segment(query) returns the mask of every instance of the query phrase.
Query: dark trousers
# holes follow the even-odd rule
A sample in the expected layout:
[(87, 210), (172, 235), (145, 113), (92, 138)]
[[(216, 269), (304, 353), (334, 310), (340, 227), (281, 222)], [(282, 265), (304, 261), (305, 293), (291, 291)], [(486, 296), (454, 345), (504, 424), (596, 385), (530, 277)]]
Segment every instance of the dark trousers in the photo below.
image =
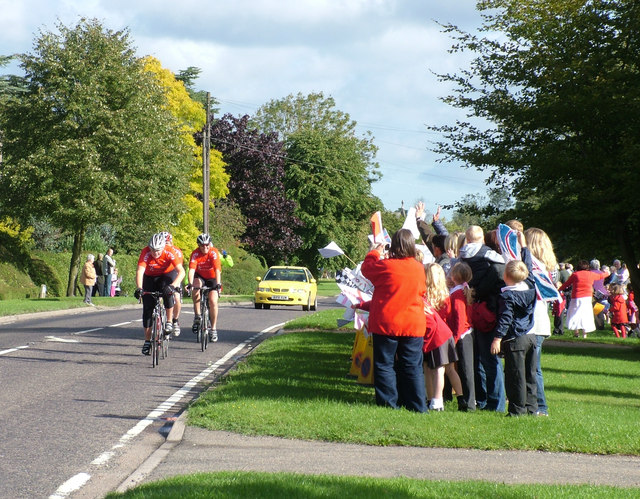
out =
[(458, 399), (458, 409), (462, 411), (473, 411), (476, 407), (474, 357), (474, 332), (471, 332), (459, 340), (456, 345), (456, 349), (458, 356), (457, 369), (461, 382), (463, 394)]
[(423, 358), (422, 348), (424, 340), (422, 337), (401, 337), (373, 334), (374, 384), (376, 401), (377, 405), (395, 408), (404, 407), (415, 412), (427, 412), (426, 395), (422, 362)]
[(526, 334), (509, 341), (503, 341), (501, 349), (504, 353), (505, 367), (505, 387), (508, 400), (508, 413), (514, 415), (533, 414), (537, 413), (537, 383), (536, 374), (537, 366), (536, 343), (536, 336), (532, 334)]
[(505, 412), (505, 396), (504, 375), (502, 365), (500, 358), (496, 355), (491, 354), (490, 347), (494, 337), (492, 332), (488, 333), (482, 332), (474, 332), (475, 384), (476, 404), (479, 409), (489, 410), (499, 412)]

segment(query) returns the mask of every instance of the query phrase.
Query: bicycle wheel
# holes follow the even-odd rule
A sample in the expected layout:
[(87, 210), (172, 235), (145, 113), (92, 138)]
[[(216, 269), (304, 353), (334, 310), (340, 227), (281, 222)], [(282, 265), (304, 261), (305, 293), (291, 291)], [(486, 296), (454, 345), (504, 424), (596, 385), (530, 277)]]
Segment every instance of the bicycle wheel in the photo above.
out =
[(151, 346), (151, 351), (152, 367), (155, 367), (158, 363), (158, 356), (157, 339), (160, 331), (159, 327), (161, 324), (160, 318), (156, 312), (154, 312), (152, 323)]
[(206, 305), (202, 304), (201, 307), (201, 314), (202, 312), (200, 327), (200, 335), (201, 351), (203, 352), (207, 348), (208, 338), (208, 311)]

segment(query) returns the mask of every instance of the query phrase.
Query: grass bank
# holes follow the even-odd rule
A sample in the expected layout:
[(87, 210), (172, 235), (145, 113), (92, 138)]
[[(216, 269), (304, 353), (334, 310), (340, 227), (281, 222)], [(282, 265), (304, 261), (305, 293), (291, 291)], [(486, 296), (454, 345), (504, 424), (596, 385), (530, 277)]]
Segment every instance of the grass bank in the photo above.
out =
[[(640, 408), (640, 386), (637, 382), (640, 371), (640, 350), (637, 339), (629, 340), (635, 346), (608, 348), (599, 348), (577, 342), (543, 346), (542, 365), (551, 417), (505, 418), (503, 414), (488, 412), (462, 413), (455, 410), (455, 403), (448, 403), (445, 412), (424, 415), (376, 407), (372, 387), (359, 385), (347, 377), (354, 335), (351, 329), (341, 332), (315, 330), (281, 334), (264, 342), (214, 389), (203, 394), (189, 409), (188, 423), (206, 428), (248, 434), (376, 445), (396, 445), (461, 448), (539, 450), (562, 452), (640, 455), (640, 442), (637, 438), (637, 415)], [(315, 327), (335, 323), (335, 318), (341, 316), (341, 310), (328, 310), (293, 322), (286, 327)]]
[(637, 490), (603, 486), (579, 485), (510, 485), (476, 481), (432, 481), (403, 478), (386, 479), (382, 478), (338, 476), (326, 476), (278, 473), (219, 472), (187, 475), (142, 485), (122, 494), (115, 493), (107, 494), (107, 498), (145, 499), (175, 497), (183, 499), (210, 498), (243, 498), (280, 499), (337, 498), (366, 499), (382, 497), (405, 498), (427, 498), (440, 499), (444, 497), (484, 498), (489, 497), (512, 498), (571, 498), (628, 498), (637, 497)]

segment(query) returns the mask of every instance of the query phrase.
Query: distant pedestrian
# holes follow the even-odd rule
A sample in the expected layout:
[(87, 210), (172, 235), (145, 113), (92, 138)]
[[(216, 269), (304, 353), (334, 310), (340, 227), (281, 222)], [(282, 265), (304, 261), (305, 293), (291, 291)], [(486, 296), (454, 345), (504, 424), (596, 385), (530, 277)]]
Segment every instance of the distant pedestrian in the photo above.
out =
[(104, 285), (103, 262), (103, 254), (98, 252), (98, 255), (94, 262), (94, 268), (96, 272), (96, 282), (93, 288), (92, 296), (97, 296), (95, 295), (104, 296)]
[(95, 258), (93, 254), (88, 254), (87, 259), (82, 269), (80, 279), (81, 284), (83, 285), (85, 290), (84, 303), (88, 305), (93, 306), (91, 299), (93, 286), (95, 285), (96, 279), (96, 274), (94, 266), (94, 258)]
[(114, 272), (116, 265), (115, 259), (112, 257), (113, 253), (113, 248), (109, 248), (104, 256), (103, 261), (104, 287), (103, 296), (111, 296), (111, 292), (112, 282)]

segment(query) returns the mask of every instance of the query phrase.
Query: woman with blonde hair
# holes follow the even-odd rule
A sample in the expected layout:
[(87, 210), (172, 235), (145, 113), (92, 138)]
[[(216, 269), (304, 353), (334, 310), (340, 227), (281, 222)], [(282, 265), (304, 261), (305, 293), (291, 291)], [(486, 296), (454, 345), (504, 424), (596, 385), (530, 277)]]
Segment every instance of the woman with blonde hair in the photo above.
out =
[[(541, 298), (537, 299), (534, 311), (534, 326), (530, 334), (536, 334), (536, 346), (535, 353), (537, 360), (536, 378), (537, 386), (537, 394), (538, 406), (537, 415), (548, 416), (548, 408), (544, 391), (544, 384), (540, 361), (541, 359), (541, 349), (543, 341), (551, 335), (551, 325), (548, 312), (548, 304)], [(533, 258), (538, 260), (548, 273), (550, 278), (552, 273), (555, 272), (558, 264), (553, 248), (552, 242), (546, 233), (541, 229), (533, 227), (524, 231), (525, 239)]]

